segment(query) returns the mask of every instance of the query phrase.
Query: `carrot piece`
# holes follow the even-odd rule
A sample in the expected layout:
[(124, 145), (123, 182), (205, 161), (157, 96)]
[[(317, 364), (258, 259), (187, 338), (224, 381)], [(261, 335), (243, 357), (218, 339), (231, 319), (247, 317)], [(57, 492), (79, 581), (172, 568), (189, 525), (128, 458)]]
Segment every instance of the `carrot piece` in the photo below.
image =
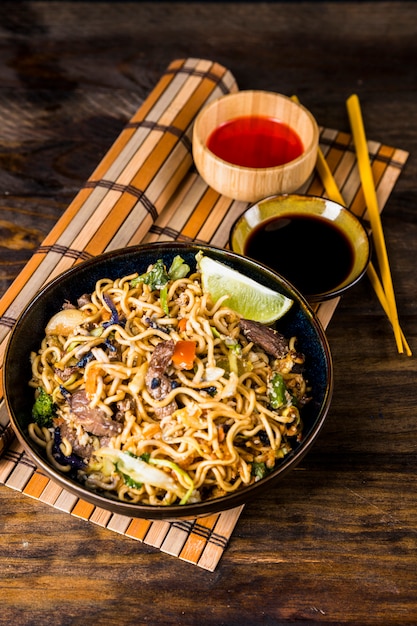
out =
[(185, 331), (187, 322), (187, 318), (185, 317), (183, 318), (181, 318), (178, 323), (178, 328), (180, 332), (181, 332)]
[(102, 370), (97, 363), (96, 365), (91, 366), (88, 371), (85, 380), (85, 391), (87, 396), (91, 397), (95, 393), (97, 385), (97, 380), (100, 374), (102, 374)]
[(196, 342), (188, 340), (181, 340), (176, 342), (172, 359), (173, 362), (178, 368), (188, 370), (192, 368), (195, 359), (196, 351)]
[(101, 311), (101, 320), (103, 321), (107, 321), (111, 319), (111, 312), (107, 310), (107, 309), (103, 307)]

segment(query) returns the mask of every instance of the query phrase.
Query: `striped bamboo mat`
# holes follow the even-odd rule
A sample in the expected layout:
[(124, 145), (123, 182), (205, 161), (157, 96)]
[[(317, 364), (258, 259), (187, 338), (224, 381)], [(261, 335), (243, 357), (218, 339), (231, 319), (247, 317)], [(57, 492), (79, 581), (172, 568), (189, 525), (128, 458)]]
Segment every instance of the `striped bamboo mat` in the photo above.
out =
[[(170, 240), (205, 242), (220, 247), (226, 247), (231, 225), (247, 205), (221, 196), (205, 185), (193, 167), (191, 152), (191, 132), (193, 120), (200, 108), (210, 100), (238, 89), (233, 75), (225, 68), (208, 60), (186, 59), (172, 62), (144, 103), (126, 126), (109, 151), (0, 302), (0, 365), (10, 332), (20, 312), (44, 284), (76, 263), (110, 250), (147, 242)], [(168, 522), (133, 519), (105, 511), (78, 499), (58, 486), (35, 467), (13, 435), (0, 388), (0, 483), (65, 512), (140, 541), (213, 572), (228, 543), (243, 507), (194, 520)], [(350, 135), (330, 129), (321, 129), (321, 147), (347, 204), (357, 215), (365, 216), (365, 206)], [(384, 206), (407, 159), (407, 152), (370, 141), (369, 145), (380, 208)], [(337, 299), (320, 305), (316, 310), (325, 328), (337, 305)], [(324, 188), (315, 173), (299, 192), (324, 195)]]

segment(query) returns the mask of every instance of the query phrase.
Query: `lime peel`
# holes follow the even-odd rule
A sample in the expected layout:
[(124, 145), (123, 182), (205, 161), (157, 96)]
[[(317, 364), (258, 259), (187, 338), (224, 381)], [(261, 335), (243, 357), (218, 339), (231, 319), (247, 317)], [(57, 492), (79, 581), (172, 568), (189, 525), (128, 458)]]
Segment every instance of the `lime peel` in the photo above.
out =
[(244, 318), (266, 324), (271, 324), (287, 313), (293, 304), (293, 300), (281, 293), (273, 290), (244, 275), (230, 267), (218, 261), (198, 253), (197, 258), (197, 266), (200, 271), (203, 290), (211, 295), (214, 302), (225, 295), (229, 295), (222, 303), (236, 312)]

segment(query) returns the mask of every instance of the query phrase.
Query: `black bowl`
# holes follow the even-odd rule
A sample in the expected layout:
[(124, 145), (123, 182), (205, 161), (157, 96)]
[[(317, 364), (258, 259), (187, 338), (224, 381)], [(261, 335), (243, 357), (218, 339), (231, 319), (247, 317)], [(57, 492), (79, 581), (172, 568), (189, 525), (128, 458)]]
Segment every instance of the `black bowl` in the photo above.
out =
[[(318, 436), (327, 415), (333, 390), (333, 367), (328, 343), (321, 324), (305, 299), (284, 279), (266, 267), (232, 252), (204, 245), (175, 243), (168, 242), (144, 245), (113, 251), (82, 263), (63, 273), (41, 289), (20, 316), (11, 334), (5, 354), (3, 379), (5, 398), (12, 425), (26, 452), (45, 473), (62, 487), (79, 497), (99, 507), (127, 516), (151, 519), (193, 518), (232, 508), (254, 499), (261, 490), (272, 488), (273, 484), (298, 464)], [(306, 355), (306, 377), (311, 385), (313, 399), (303, 410), (304, 433), (302, 439), (268, 476), (249, 486), (228, 495), (198, 503), (168, 506), (139, 505), (118, 501), (88, 490), (74, 479), (56, 470), (28, 435), (27, 427), (31, 419), (33, 394), (27, 384), (31, 377), (30, 353), (37, 350), (44, 336), (45, 327), (52, 314), (58, 311), (65, 300), (75, 301), (81, 294), (94, 291), (96, 280), (105, 277), (113, 279), (136, 272), (145, 272), (148, 265), (162, 257), (168, 266), (176, 255), (180, 254), (191, 267), (195, 267), (195, 256), (199, 250), (211, 257), (226, 264), (257, 281), (286, 295), (294, 300), (293, 306), (279, 322), (279, 330), (287, 337), (296, 335), (298, 339), (297, 348)]]
[[(254, 248), (253, 258), (264, 263), (288, 278), (305, 296), (309, 302), (321, 302), (340, 296), (359, 282), (367, 270), (371, 256), (371, 241), (365, 228), (359, 218), (353, 213), (338, 203), (326, 198), (311, 195), (283, 194), (264, 199), (246, 209), (237, 219), (231, 228), (229, 245), (236, 253), (250, 256), (250, 242), (262, 232), (262, 239), (258, 239), (258, 245)], [(279, 246), (283, 236), (296, 253), (291, 256)], [(298, 242), (300, 250), (297, 256), (294, 240)]]

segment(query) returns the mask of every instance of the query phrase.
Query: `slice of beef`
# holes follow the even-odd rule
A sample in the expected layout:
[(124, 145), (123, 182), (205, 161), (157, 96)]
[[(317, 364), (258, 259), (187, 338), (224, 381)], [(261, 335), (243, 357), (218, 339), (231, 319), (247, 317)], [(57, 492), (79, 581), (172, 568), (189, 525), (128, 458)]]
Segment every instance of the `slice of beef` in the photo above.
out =
[[(161, 341), (155, 348), (151, 358), (145, 380), (147, 390), (154, 400), (159, 401), (163, 400), (172, 390), (172, 382), (165, 372), (171, 361), (175, 348), (175, 343), (171, 340)], [(172, 414), (177, 408), (177, 404), (174, 400), (165, 407), (156, 408), (155, 412), (158, 417), (162, 418)]]
[(90, 458), (95, 450), (94, 446), (90, 443), (86, 445), (81, 445), (78, 440), (74, 431), (69, 425), (64, 422), (64, 423), (60, 425), (60, 429), (61, 439), (67, 439), (72, 447), (72, 452), (82, 458)]
[(63, 369), (63, 370), (56, 368), (54, 370), (56, 374), (60, 379), (63, 382), (65, 382), (69, 380), (69, 379), (73, 374), (75, 372), (79, 370), (79, 368), (75, 366), (68, 366)]
[(245, 336), (252, 342), (263, 349), (268, 354), (276, 358), (282, 358), (289, 352), (289, 345), (287, 339), (282, 334), (275, 330), (258, 322), (245, 319), (240, 319), (240, 326)]
[(76, 390), (71, 396), (69, 401), (70, 405), (71, 415), (75, 423), (81, 424), (86, 431), (97, 436), (107, 436), (111, 437), (119, 434), (122, 430), (122, 424), (114, 420), (98, 407), (91, 408), (89, 405), (90, 402), (84, 390)]
[(90, 294), (86, 294), (88, 293), (81, 295), (77, 300), (78, 307), (80, 308), (85, 305), (91, 303), (91, 298)]
[(133, 399), (126, 397), (125, 399), (117, 402), (116, 406), (117, 410), (115, 414), (114, 419), (118, 422), (123, 422), (125, 418), (125, 414), (129, 411), (134, 410), (135, 405)]

